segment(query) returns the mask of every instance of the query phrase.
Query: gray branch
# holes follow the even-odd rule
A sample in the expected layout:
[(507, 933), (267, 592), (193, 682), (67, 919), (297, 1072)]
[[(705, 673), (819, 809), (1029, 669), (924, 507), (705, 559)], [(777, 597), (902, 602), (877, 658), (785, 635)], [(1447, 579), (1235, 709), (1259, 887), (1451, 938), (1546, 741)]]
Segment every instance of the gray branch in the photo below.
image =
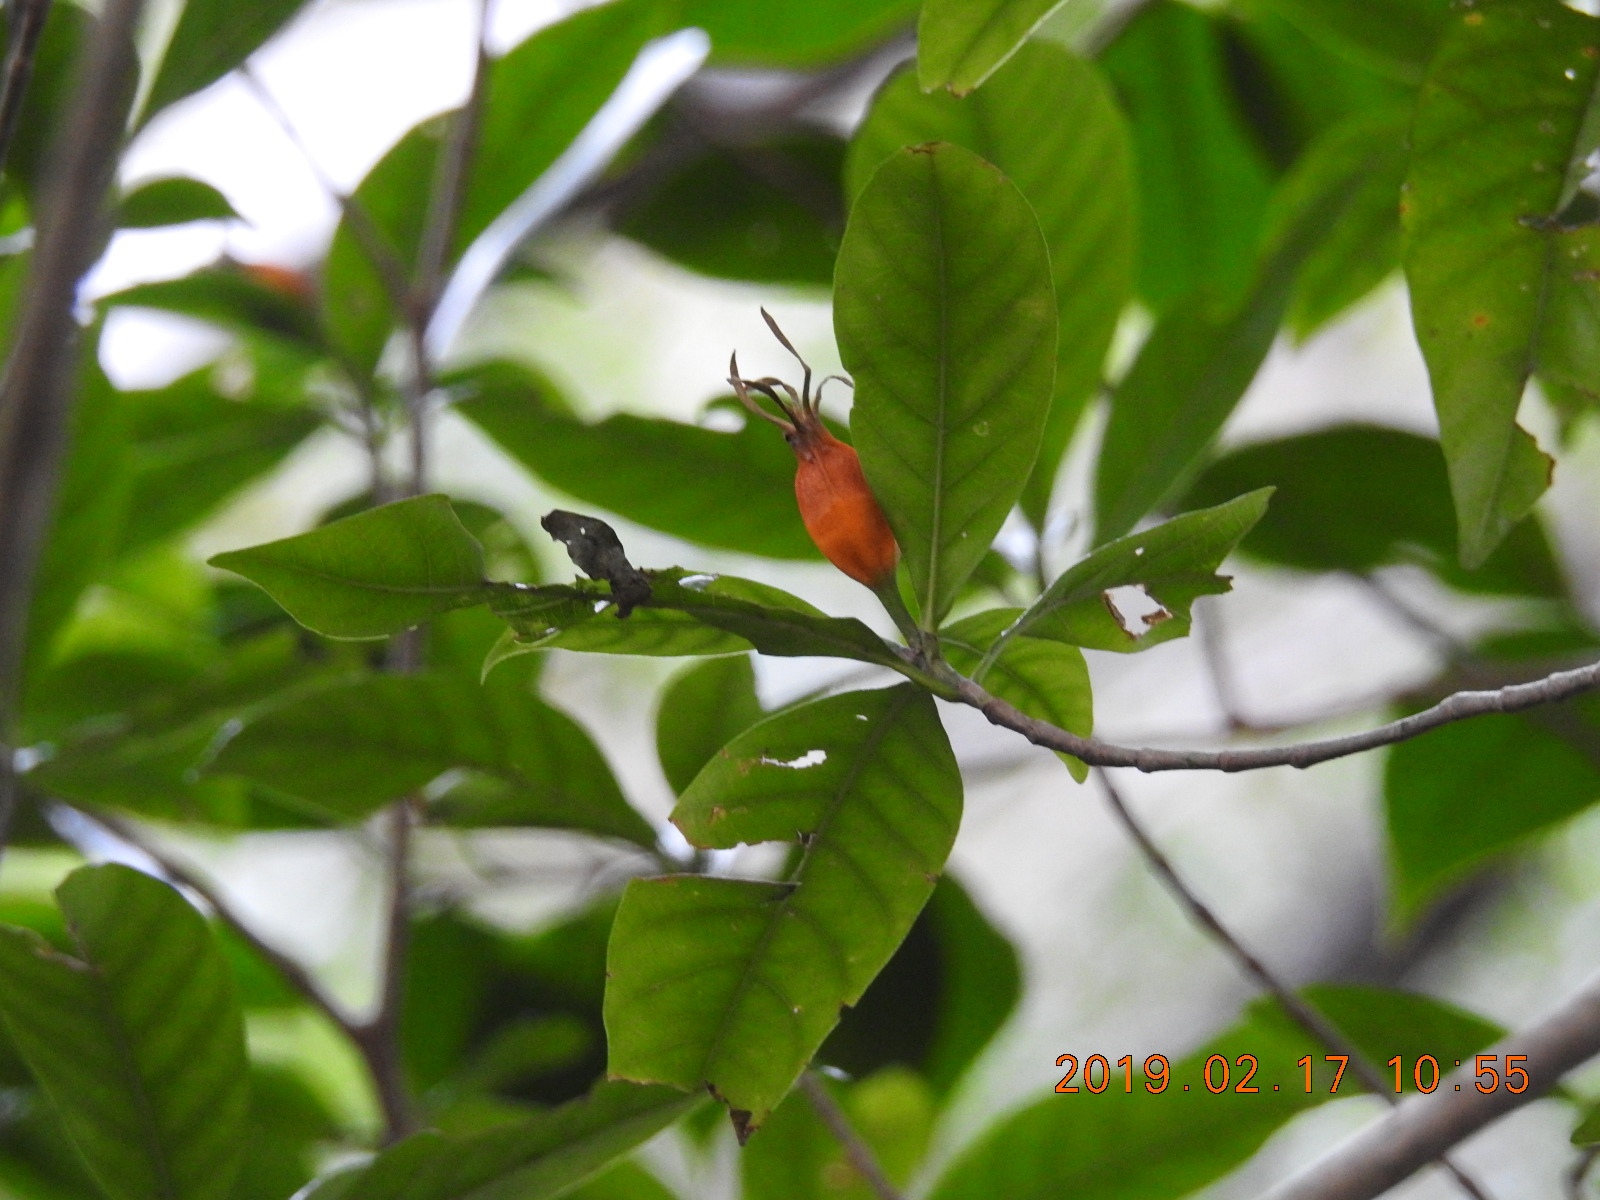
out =
[[(1493, 1121), (1549, 1092), (1563, 1075), (1600, 1052), (1600, 979), (1598, 975), (1551, 1016), (1489, 1048), (1501, 1082), (1486, 1094), (1477, 1089), (1473, 1062), (1445, 1077), (1435, 1093), (1410, 1098), (1294, 1178), (1272, 1190), (1262, 1200), (1369, 1200), (1382, 1194)], [(1529, 1081), (1520, 1093), (1506, 1087), (1507, 1054), (1524, 1055)]]
[(1284, 746), (1225, 750), (1177, 750), (1126, 747), (1078, 735), (1029, 716), (953, 671), (941, 672), (941, 679), (954, 688), (957, 698), (982, 712), (992, 723), (1015, 731), (1040, 747), (1072, 755), (1094, 767), (1131, 767), (1146, 772), (1182, 770), (1212, 770), (1236, 772), (1281, 766), (1303, 769), (1319, 763), (1402, 742), (1451, 723), (1479, 715), (1513, 713), (1560, 702), (1600, 687), (1599, 662), (1578, 669), (1557, 672), (1538, 680), (1487, 691), (1459, 691), (1421, 712), (1359, 733)]

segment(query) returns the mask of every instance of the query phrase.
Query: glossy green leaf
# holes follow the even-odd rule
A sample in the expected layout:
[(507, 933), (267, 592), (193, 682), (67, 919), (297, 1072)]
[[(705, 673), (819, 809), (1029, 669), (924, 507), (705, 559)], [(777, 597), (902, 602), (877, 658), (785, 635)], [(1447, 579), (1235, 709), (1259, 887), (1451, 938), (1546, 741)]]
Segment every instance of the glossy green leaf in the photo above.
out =
[(1534, 832), (1559, 822), (1600, 799), (1600, 714), (1590, 700), (1520, 714), (1490, 715), (1447, 726), (1392, 748), (1385, 769), (1385, 805), (1398, 901), (1406, 912), (1413, 913), (1443, 885), (1459, 878), (1466, 869)]
[(838, 263), (834, 316), (841, 357), (857, 385), (851, 425), (863, 469), (899, 540), (924, 627), (936, 628), (1019, 497), (1037, 456), (1053, 385), (1057, 319), (1047, 248), (1028, 202), (1000, 172), (958, 145), (936, 143), (900, 151), (882, 165), (854, 204)]
[(742, 1134), (764, 1121), (838, 1021), (840, 1005), (854, 1003), (900, 944), (926, 900), (953, 842), (961, 808), (961, 778), (929, 695), (910, 684), (873, 692), (846, 693), (782, 712), (734, 739), (688, 788), (672, 818), (691, 843), (714, 848), (761, 841), (800, 841), (805, 850), (791, 880), (779, 883), (685, 876), (632, 882), (623, 897), (609, 951), (606, 1014), (612, 1075), (713, 1091), (727, 1103)]
[(121, 865), (105, 865), (76, 870), (56, 892), (73, 937), (73, 956), (61, 955), (29, 931), (0, 927), (0, 1015), (34, 1075), (41, 1080), (77, 1147), (107, 1195), (119, 1200), (226, 1200), (247, 1143), (249, 1095), (242, 1020), (226, 964), (200, 915), (169, 886)]
[(801, 523), (794, 495), (795, 456), (778, 432), (763, 422), (749, 421), (737, 432), (725, 432), (663, 419), (621, 414), (590, 424), (557, 411), (548, 383), (526, 374), (500, 371), (474, 377), (466, 384), (475, 392), (456, 408), (541, 479), (577, 499), (694, 543), (772, 557), (809, 560), (821, 557)]
[(681, 794), (705, 765), (731, 739), (762, 718), (764, 712), (755, 692), (754, 671), (748, 655), (708, 659), (677, 675), (663, 691), (656, 721), (656, 746), (662, 768), (675, 793)]
[(228, 0), (185, 0), (181, 16), (163, 55), (146, 103), (146, 118), (175, 101), (209, 85), (236, 68), (302, 9), (306, 0), (259, 0), (243, 6)]
[(1343, 124), (1322, 138), (1283, 181), (1273, 199), (1272, 220), (1261, 250), (1253, 282), (1237, 304), (1203, 296), (1165, 316), (1155, 327), (1115, 394), (1095, 474), (1096, 543), (1120, 536), (1187, 484), (1202, 454), (1243, 395), (1273, 343), (1302, 265), (1356, 207), (1371, 177), (1392, 152), (1390, 141), (1373, 135), (1366, 119)]
[(123, 197), (118, 210), (118, 226), (125, 228), (159, 227), (203, 220), (222, 220), (239, 219), (239, 215), (224, 195), (211, 185), (191, 178), (174, 177), (160, 179), (141, 185)]
[(911, 28), (919, 0), (815, 0), (799, 5), (774, 5), (761, 0), (685, 0), (681, 14), (683, 24), (703, 28), (712, 37), (714, 61), (779, 66), (807, 66), (844, 58), (894, 34), (899, 27)]
[(578, 829), (653, 846), (656, 838), (648, 823), (626, 803), (603, 757), (583, 729), (559, 711), (541, 702), (513, 673), (503, 671), (482, 685), (450, 675), (377, 675), (311, 693), (264, 712), (231, 738), (212, 762), (212, 771), (245, 776), (289, 795), (319, 811), (354, 820), (454, 769), (471, 769), (489, 776), (494, 785), (442, 796), (440, 818), (450, 825), (528, 825)]
[(1452, 0), (1262, 0), (1263, 5), (1296, 25), (1316, 40), (1370, 69), (1411, 85), (1421, 81), (1453, 10)]
[[(1104, 545), (1057, 578), (1037, 602), (1015, 621), (985, 657), (1004, 655), (1009, 641), (1024, 634), (1097, 649), (1132, 652), (1187, 634), (1191, 625), (1190, 607), (1196, 598), (1228, 591), (1231, 581), (1215, 571), (1265, 512), (1272, 489), (1263, 488), (1218, 506), (1182, 515), (1162, 524)], [(1143, 628), (1135, 629), (1116, 609), (1113, 589), (1138, 587), (1161, 608), (1142, 619)]]
[(218, 391), (210, 368), (186, 376), (162, 389), (128, 394), (125, 400), (132, 441), (132, 489), (122, 541), (124, 553), (189, 529), (230, 497), (279, 464), (323, 423), (320, 416), (295, 395), (276, 395), (264, 387), (247, 396), (225, 396)]
[(816, 1056), (819, 1061), (861, 1079), (886, 1067), (913, 1067), (939, 1097), (947, 1096), (1013, 1011), (1021, 993), (1021, 971), (1017, 951), (986, 917), (953, 875), (945, 874), (937, 881), (929, 901), (894, 955), (855, 1005), (843, 1011), (837, 1025)]
[[(817, 1114), (808, 1096), (794, 1092), (774, 1112), (760, 1134), (739, 1155), (742, 1200), (875, 1200), (880, 1196), (854, 1168), (839, 1141)], [(906, 1068), (889, 1068), (850, 1082), (820, 1079), (892, 1186), (905, 1188), (928, 1148), (935, 1115), (934, 1098), (926, 1081)]]
[(408, 628), (435, 614), (483, 602), (487, 596), (481, 547), (464, 529), (444, 495), (430, 495), (392, 503), (289, 538), (215, 556), (209, 564), (241, 574), (271, 594), (296, 620), (326, 637), (373, 640)]
[(555, 1197), (613, 1162), (703, 1102), (704, 1096), (687, 1096), (673, 1089), (603, 1081), (583, 1098), (526, 1119), (500, 1125), (476, 1134), (452, 1136), (431, 1132), (417, 1134), (384, 1151), (338, 1193), (340, 1200), (542, 1200)]
[(1022, 498), (1023, 509), (1037, 527), (1043, 520), (1061, 457), (1088, 399), (1099, 389), (1108, 346), (1133, 287), (1136, 223), (1131, 151), (1125, 123), (1099, 70), (1054, 43), (1033, 42), (1023, 46), (978, 92), (961, 101), (947, 94), (922, 94), (908, 69), (893, 77), (879, 92), (851, 144), (846, 183), (852, 197), (864, 189), (877, 165), (902, 147), (940, 139), (964, 146), (999, 167), (1016, 185), (1035, 212), (1048, 248), (1060, 327), (1054, 394), (1037, 463)]
[[(832, 282), (837, 249), (844, 222), (841, 177), (844, 144), (836, 137), (819, 134), (739, 147), (736, 151), (711, 149), (703, 157), (690, 161), (622, 215), (617, 230), (691, 270), (717, 278), (827, 288)], [(708, 212), (717, 213), (715, 221), (705, 220)]]
[(1404, 562), (1423, 565), (1453, 586), (1471, 591), (1554, 597), (1564, 594), (1565, 585), (1541, 526), (1534, 520), (1519, 524), (1480, 570), (1464, 572), (1456, 558), (1455, 523), (1442, 453), (1435, 439), (1379, 426), (1346, 425), (1234, 449), (1207, 467), (1181, 502), (1187, 508), (1209, 506), (1265, 485), (1277, 488), (1271, 506), (1241, 544), (1241, 550), (1265, 560), (1305, 570), (1364, 573), (1385, 565)]
[(1549, 486), (1551, 463), (1515, 419), (1530, 371), (1593, 393), (1600, 364), (1600, 229), (1591, 224), (1565, 232), (1542, 221), (1559, 217), (1590, 169), (1585, 162), (1600, 140), (1590, 114), (1600, 82), (1600, 23), (1553, 0), (1508, 0), (1456, 14), (1419, 95), (1411, 134), (1412, 154), (1403, 210), (1403, 256), (1417, 338), (1427, 361), (1458, 518), (1461, 563), (1470, 569), (1480, 564)]
[(858, 619), (831, 617), (782, 590), (748, 580), (673, 569), (646, 572), (653, 595), (624, 619), (618, 619), (609, 600), (609, 584), (580, 580), (576, 584), (491, 589), (490, 606), (512, 626), (514, 645), (502, 639), (487, 667), (517, 653), (549, 648), (655, 655), (722, 654), (753, 648), (768, 655), (839, 657), (899, 668), (904, 664), (889, 644)]
[[(992, 694), (1012, 704), (1027, 715), (1087, 737), (1093, 730), (1093, 701), (1088, 668), (1080, 649), (1056, 640), (1022, 636), (1008, 638), (993, 661), (984, 665), (985, 654), (998, 638), (1022, 616), (1022, 609), (993, 609), (964, 619), (941, 631), (940, 640), (945, 657), (955, 669), (974, 678)], [(1079, 783), (1087, 777), (1087, 767), (1076, 758), (1061, 756)]]
[(1064, 0), (925, 0), (919, 16), (917, 70), (920, 87), (927, 92), (944, 87), (957, 96), (964, 96), (980, 86), (1011, 57)]
[(1218, 18), (1175, 0), (1161, 1), (1142, 7), (1101, 58), (1129, 116), (1137, 166), (1140, 221), (1138, 278), (1141, 297), (1157, 312), (1175, 309), (1177, 302), (1204, 290), (1231, 302), (1248, 286), (1256, 247), (1265, 218), (1274, 170), (1249, 131), (1229, 83), (1223, 31)]

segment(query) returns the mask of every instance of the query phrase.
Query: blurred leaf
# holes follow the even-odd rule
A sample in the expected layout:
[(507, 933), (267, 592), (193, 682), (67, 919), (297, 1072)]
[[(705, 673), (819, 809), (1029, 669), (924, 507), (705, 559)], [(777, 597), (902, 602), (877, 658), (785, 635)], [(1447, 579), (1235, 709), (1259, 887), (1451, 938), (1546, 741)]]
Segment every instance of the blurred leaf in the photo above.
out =
[[(1421, 994), (1363, 985), (1314, 984), (1304, 989), (1302, 995), (1375, 1063), (1384, 1063), (1399, 1053), (1408, 1065), (1423, 1055), (1433, 1055), (1446, 1070), (1454, 1059), (1465, 1059), (1503, 1037), (1506, 1031), (1492, 1022), (1446, 1002)], [(1401, 1076), (1405, 1091), (1415, 1091), (1415, 1079)], [(1264, 1012), (1267, 1001), (1257, 1001), (1256, 1010)]]
[(729, 433), (663, 419), (617, 414), (591, 425), (559, 412), (549, 384), (528, 374), (501, 370), (469, 377), (475, 393), (456, 407), (536, 476), (576, 498), (668, 534), (704, 545), (779, 558), (813, 560), (821, 557), (801, 524), (794, 496), (795, 454), (766, 422), (747, 421), (738, 432)]
[(118, 212), (117, 223), (120, 228), (138, 228), (176, 225), (194, 221), (242, 219), (225, 196), (211, 185), (191, 178), (172, 177), (159, 179), (140, 185), (123, 197)]
[(685, 876), (633, 881), (625, 893), (609, 947), (606, 1007), (611, 1074), (711, 1090), (728, 1104), (742, 1138), (765, 1120), (838, 1020), (840, 1004), (854, 1004), (908, 932), (953, 844), (961, 806), (960, 775), (929, 695), (910, 684), (878, 691), (846, 693), (784, 711), (740, 735), (702, 771), (680, 801), (672, 818), (692, 844), (713, 848), (765, 841), (800, 842), (805, 851), (791, 881), (779, 883)]
[(314, 1176), (324, 1143), (336, 1141), (342, 1132), (334, 1116), (300, 1076), (285, 1068), (258, 1064), (251, 1069), (251, 1098), (249, 1134), (245, 1141), (244, 1165), (234, 1188), (228, 1194), (228, 1200), (284, 1200)]
[(292, 396), (259, 394), (236, 399), (219, 393), (212, 368), (202, 368), (159, 390), (130, 393), (124, 398), (132, 441), (132, 492), (123, 539), (124, 552), (184, 531), (215, 510), (222, 502), (276, 466), (322, 424), (320, 416)]
[(293, 537), (214, 556), (209, 564), (238, 573), (269, 592), (296, 620), (326, 637), (351, 639), (377, 639), (402, 630), (438, 613), (483, 602), (486, 597), (482, 549), (461, 524), (444, 495), (429, 495), (388, 504)]
[(900, 946), (854, 1007), (846, 1008), (816, 1058), (860, 1078), (895, 1065), (915, 1068), (942, 1100), (1002, 1027), (1020, 996), (1020, 970), (1017, 951), (987, 919), (952, 875), (941, 875), (927, 904)]
[[(997, 657), (976, 675), (990, 646), (1023, 614), (1020, 608), (1002, 608), (976, 614), (945, 629), (940, 634), (941, 647), (951, 665), (1027, 715), (1087, 737), (1093, 730), (1093, 706), (1089, 672), (1081, 651), (1076, 646), (1035, 637), (1018, 636), (1007, 639)], [(1087, 766), (1069, 755), (1060, 756), (1079, 783), (1087, 777)]]
[[(1104, 545), (1066, 571), (1004, 633), (999, 654), (1006, 652), (1004, 643), (1024, 634), (1091, 648), (1127, 652), (1137, 651), (1187, 634), (1191, 626), (1190, 607), (1199, 596), (1224, 593), (1231, 587), (1229, 578), (1216, 574), (1218, 566), (1265, 513), (1272, 489), (1262, 488), (1218, 506), (1184, 514), (1141, 532)], [(1114, 607), (1113, 589), (1139, 587), (1161, 610), (1142, 619), (1145, 628), (1136, 632)]]
[(530, 1118), (497, 1126), (476, 1134), (453, 1137), (427, 1131), (413, 1136), (382, 1152), (338, 1193), (340, 1200), (488, 1200), (514, 1196), (519, 1200), (542, 1200), (559, 1195), (640, 1144), (704, 1101), (705, 1096), (686, 1096), (672, 1089), (603, 1081), (586, 1097)]
[(174, 101), (206, 87), (238, 67), (303, 7), (306, 0), (253, 0), (252, 4), (240, 5), (228, 0), (185, 0), (182, 14), (162, 56), (145, 108), (145, 121)]
[[(8, 181), (16, 185), (27, 201), (30, 213), (37, 211), (53, 138), (76, 77), (76, 56), (80, 48), (87, 45), (98, 24), (96, 17), (75, 3), (51, 4), (34, 55), (32, 71), (22, 101), (15, 134), (6, 154), (5, 173)], [(12, 6), (6, 6), (4, 25), (9, 46)]]
[[(834, 136), (810, 134), (767, 144), (711, 149), (703, 156), (688, 163), (626, 212), (617, 230), (691, 270), (717, 278), (829, 288), (844, 218), (841, 184), (844, 144)], [(705, 220), (708, 212), (716, 212), (715, 221)]]
[[(780, 1104), (760, 1133), (740, 1155), (743, 1200), (873, 1200), (877, 1195), (853, 1167), (840, 1143), (818, 1115), (807, 1096), (795, 1091)], [(904, 1187), (925, 1152), (933, 1124), (934, 1108), (926, 1081), (904, 1068), (889, 1068), (850, 1085), (829, 1079), (822, 1082), (872, 1153), (892, 1185)]]
[(920, 86), (925, 92), (944, 87), (959, 98), (975, 90), (1020, 49), (1026, 40), (1065, 0), (924, 0), (918, 24), (917, 74)]
[(1480, 570), (1462, 571), (1455, 555), (1455, 524), (1442, 454), (1435, 439), (1379, 426), (1345, 425), (1234, 449), (1208, 466), (1182, 500), (1183, 508), (1207, 506), (1268, 484), (1276, 488), (1271, 506), (1241, 544), (1241, 549), (1261, 559), (1305, 570), (1365, 573), (1384, 565), (1404, 562), (1421, 563), (1451, 585), (1467, 591), (1560, 597), (1566, 589), (1547, 540), (1537, 520), (1520, 523)]
[(995, 164), (1010, 177), (1034, 209), (1048, 248), (1060, 324), (1054, 394), (1037, 463), (1022, 498), (1023, 509), (1036, 527), (1042, 524), (1060, 460), (1085, 404), (1101, 384), (1103, 365), (1117, 321), (1132, 292), (1136, 226), (1131, 154), (1124, 121), (1098, 69), (1050, 42), (1033, 42), (1021, 47), (980, 91), (964, 100), (921, 92), (910, 69), (895, 75), (879, 92), (853, 139), (847, 164), (847, 188), (852, 196), (860, 193), (881, 161), (902, 147), (940, 139), (964, 146)]
[(118, 1200), (225, 1200), (240, 1167), (248, 1132), (249, 1093), (242, 1022), (228, 970), (201, 916), (169, 886), (121, 865), (104, 865), (74, 871), (56, 892), (72, 932), (77, 958), (62, 956), (29, 931), (0, 927), (0, 1014), (34, 1074), (40, 1079), (103, 1189)]
[(1529, 714), (1495, 714), (1444, 727), (1392, 748), (1386, 762), (1384, 795), (1398, 901), (1404, 912), (1415, 913), (1441, 886), (1459, 877), (1465, 869), (1533, 832), (1559, 822), (1600, 799), (1600, 716), (1592, 700), (1554, 706)]
[(1571, 1144), (1581, 1147), (1590, 1147), (1600, 1144), (1600, 1103), (1587, 1107), (1580, 1122), (1571, 1135)]
[(311, 309), (298, 298), (262, 279), (259, 274), (226, 260), (179, 278), (133, 285), (103, 298), (99, 304), (108, 309), (119, 306), (144, 307), (168, 311), (202, 320), (248, 338), (265, 338), (305, 355), (316, 356), (323, 352), (323, 338)]
[(1372, 176), (1392, 155), (1392, 134), (1388, 116), (1345, 122), (1320, 139), (1283, 181), (1273, 198), (1273, 213), (1251, 286), (1237, 304), (1219, 303), (1215, 295), (1199, 296), (1160, 320), (1117, 388), (1096, 471), (1096, 543), (1120, 536), (1186, 484), (1202, 453), (1238, 403), (1272, 345), (1302, 265), (1359, 205)]
[(838, 60), (866, 49), (903, 27), (909, 30), (917, 10), (917, 0), (814, 0), (798, 5), (773, 5), (762, 0), (684, 0), (681, 23), (706, 29), (713, 41), (713, 62), (805, 67)]
[(1047, 250), (1028, 202), (999, 171), (959, 146), (937, 143), (899, 152), (883, 164), (856, 200), (839, 258), (834, 321), (843, 362), (857, 384), (851, 424), (863, 469), (894, 530), (905, 558), (923, 626), (936, 628), (1013, 507), (1037, 457), (1054, 375), (1057, 318)]
[(501, 639), (485, 669), (516, 654), (548, 648), (654, 655), (723, 654), (754, 648), (764, 654), (786, 657), (813, 656), (839, 657), (899, 668), (904, 664), (889, 644), (858, 619), (831, 617), (782, 590), (749, 580), (674, 569), (646, 571), (653, 595), (625, 619), (616, 618), (607, 584), (581, 580), (574, 584), (492, 590), (490, 606), (512, 626), (513, 640)]
[(1235, 301), (1249, 283), (1254, 254), (1266, 214), (1273, 172), (1243, 120), (1227, 78), (1224, 46), (1218, 18), (1175, 0), (1162, 0), (1141, 8), (1101, 58), (1129, 116), (1137, 165), (1140, 218), (1139, 295), (1158, 313), (1184, 310), (1175, 302), (1205, 290), (1226, 301)]
[(762, 718), (764, 712), (755, 693), (754, 672), (748, 655), (708, 659), (677, 675), (662, 693), (656, 721), (656, 745), (662, 768), (675, 794), (682, 794), (706, 763), (734, 737)]
[(1451, 0), (1260, 0), (1265, 6), (1305, 31), (1310, 37), (1367, 68), (1409, 85), (1421, 82), (1452, 10)]
[(308, 693), (259, 715), (226, 743), (211, 764), (212, 771), (245, 776), (296, 798), (314, 809), (346, 820), (361, 819), (387, 802), (415, 790), (453, 768), (469, 768), (490, 775), (500, 787), (472, 804), (445, 794), (438, 815), (445, 823), (459, 825), (526, 825), (577, 829), (654, 846), (655, 832), (624, 799), (603, 757), (583, 729), (559, 711), (542, 703), (509, 672), (481, 684), (446, 675), (376, 675)]
[(1594, 392), (1600, 364), (1600, 227), (1568, 227), (1561, 215), (1591, 170), (1586, 161), (1600, 142), (1600, 128), (1590, 119), (1600, 68), (1595, 52), (1600, 22), (1551, 0), (1508, 0), (1455, 15), (1420, 93), (1411, 132), (1411, 168), (1405, 187), (1403, 256), (1417, 338), (1427, 361), (1460, 530), (1460, 561), (1469, 569), (1481, 563), (1549, 485), (1551, 461), (1515, 419), (1530, 371)]
[(677, 1200), (676, 1194), (633, 1160), (623, 1160), (574, 1189), (562, 1193), (564, 1200)]

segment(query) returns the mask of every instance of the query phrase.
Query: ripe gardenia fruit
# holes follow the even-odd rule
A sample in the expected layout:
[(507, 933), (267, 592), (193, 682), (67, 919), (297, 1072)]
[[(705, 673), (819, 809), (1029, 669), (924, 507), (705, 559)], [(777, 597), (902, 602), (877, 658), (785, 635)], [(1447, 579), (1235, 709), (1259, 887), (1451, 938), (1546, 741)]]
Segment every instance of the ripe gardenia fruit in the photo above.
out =
[[(795, 489), (801, 517), (810, 537), (826, 558), (843, 572), (877, 592), (892, 586), (900, 550), (888, 523), (863, 474), (856, 451), (830, 434), (818, 411), (821, 383), (814, 396), (811, 391), (811, 371), (763, 308), (762, 315), (778, 339), (800, 362), (805, 376), (799, 393), (790, 385), (774, 378), (747, 380), (740, 377), (735, 356), (730, 361), (729, 381), (742, 403), (754, 414), (780, 427), (797, 458)], [(764, 410), (748, 393), (753, 389), (772, 399), (784, 415), (781, 419)]]

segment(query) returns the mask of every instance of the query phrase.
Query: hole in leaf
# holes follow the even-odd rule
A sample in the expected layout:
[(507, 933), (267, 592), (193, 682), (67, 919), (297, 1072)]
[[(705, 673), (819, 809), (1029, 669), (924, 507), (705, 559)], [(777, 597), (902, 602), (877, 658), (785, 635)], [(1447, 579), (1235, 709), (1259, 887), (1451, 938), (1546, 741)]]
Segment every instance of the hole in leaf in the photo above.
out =
[(827, 754), (825, 750), (819, 749), (813, 749), (791, 760), (786, 761), (764, 756), (759, 761), (764, 765), (793, 769), (803, 769), (822, 764), (827, 761)]
[(1136, 639), (1142, 636), (1157, 624), (1172, 618), (1173, 614), (1150, 594), (1143, 585), (1127, 585), (1107, 590), (1101, 595), (1108, 610), (1126, 634)]

